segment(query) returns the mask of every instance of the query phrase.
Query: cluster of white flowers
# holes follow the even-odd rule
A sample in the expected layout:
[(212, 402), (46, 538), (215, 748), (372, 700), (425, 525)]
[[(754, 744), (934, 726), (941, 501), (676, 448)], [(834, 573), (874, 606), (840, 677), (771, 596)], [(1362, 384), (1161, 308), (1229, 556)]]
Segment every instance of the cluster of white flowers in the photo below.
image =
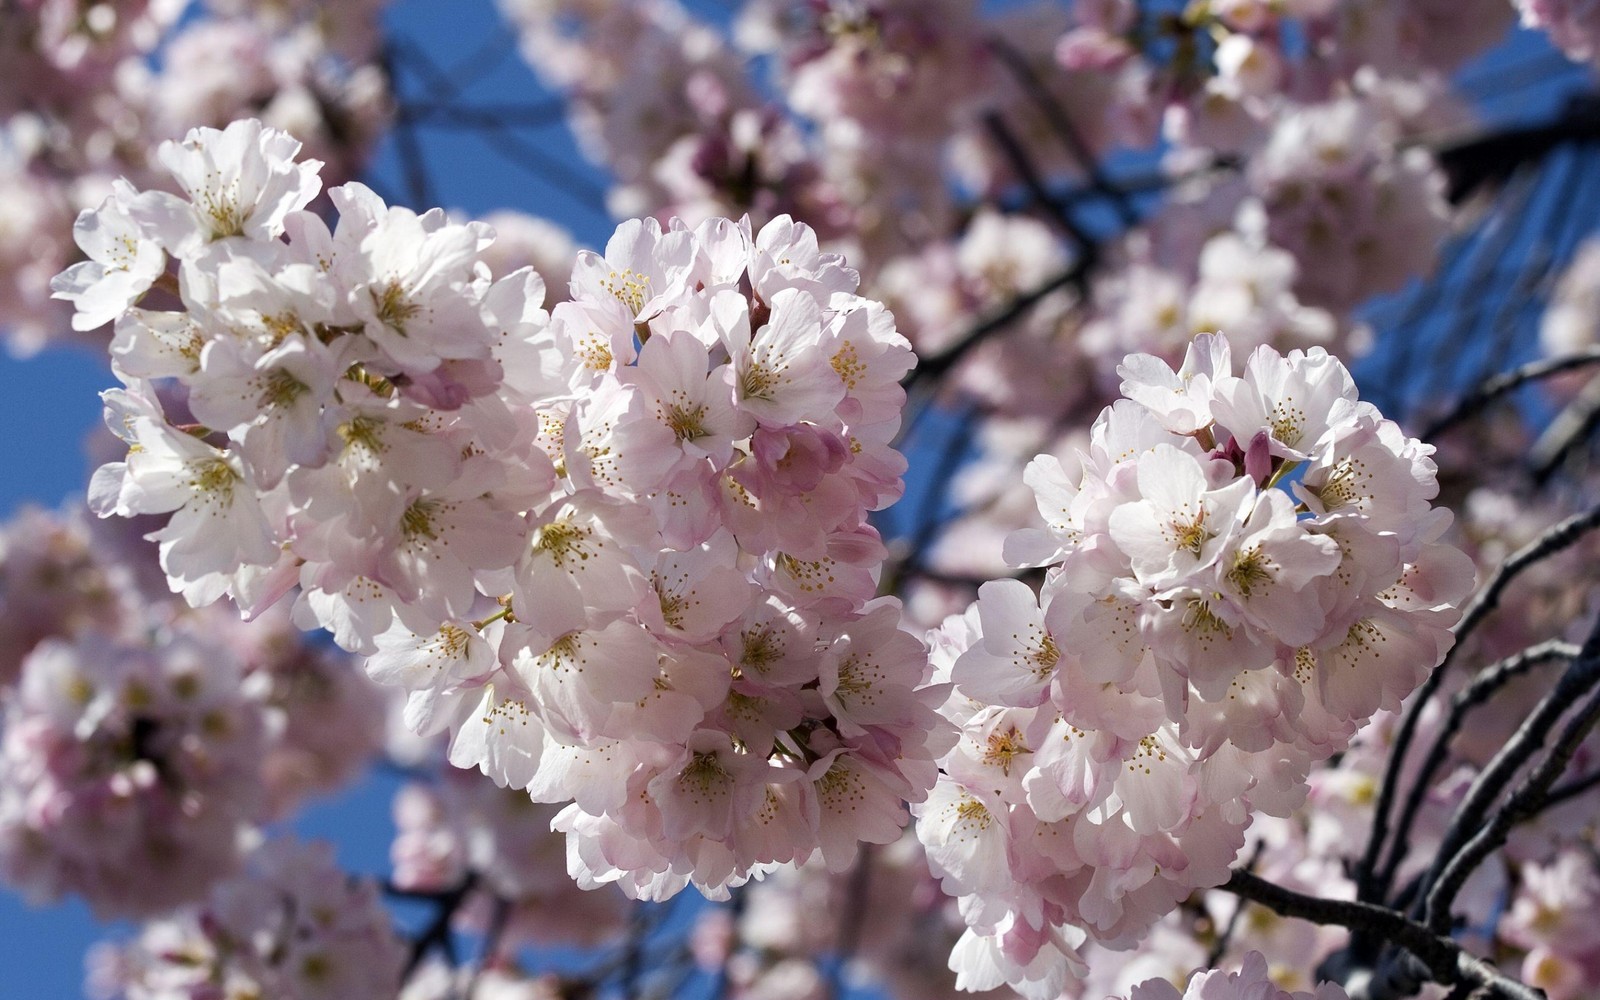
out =
[(947, 891), (959, 897), (970, 929), (951, 957), (965, 987), (983, 989), (1007, 982), (1029, 997), (1053, 997), (1081, 966), (1077, 948), (1088, 939), (1125, 946), (1193, 890), (1225, 882), (1253, 810), (1283, 816), (1304, 801), (1309, 767), (1337, 752), (1377, 710), (1394, 710), (1448, 649), (1457, 603), (1473, 579), (1469, 559), (1438, 539), (1451, 517), (1428, 503), (1437, 491), (1431, 451), (1359, 400), (1347, 370), (1321, 349), (1285, 354), (1259, 347), (1236, 377), (1225, 338), (1197, 337), (1178, 372), (1152, 356), (1132, 355), (1122, 367), (1124, 396), (1097, 420), (1074, 477), (1055, 456), (1039, 456), (1026, 472), (1046, 527), (1015, 532), (1005, 546), (1013, 565), (1050, 567), (1039, 595), (1017, 580), (986, 583), (975, 606), (934, 633), (935, 661), (955, 686), (945, 711), (962, 729), (962, 740), (940, 763), (945, 776), (919, 811), (918, 832)]
[(68, 892), (79, 893), (101, 914), (148, 914), (187, 900), (235, 868), (263, 795), (259, 766), (270, 739), (259, 697), (242, 685), (243, 665), (217, 646), (185, 636), (170, 636), (162, 646), (121, 645), (107, 635), (90, 633), (74, 641), (46, 639), (25, 660), (21, 684), (7, 707), (0, 751), (0, 876), (35, 901), (53, 900)]
[(216, 886), (206, 903), (148, 923), (134, 942), (122, 949), (107, 945), (91, 955), (91, 988), (97, 996), (144, 1000), (211, 1000), (215, 998), (271, 997), (275, 1000), (391, 1000), (397, 995), (407, 950), (393, 929), (374, 882), (348, 879), (336, 866), (329, 845), (272, 841), (252, 854), (248, 874)]
[[(629, 893), (663, 897), (691, 882), (714, 894), (764, 866), (822, 854), (833, 869), (850, 864), (858, 844), (896, 838), (907, 802), (923, 798), (950, 738), (922, 685), (927, 656), (892, 599), (873, 599), (884, 547), (865, 515), (899, 496), (904, 459), (893, 449), (912, 352), (883, 306), (854, 295), (857, 275), (786, 217), (760, 229), (716, 219), (694, 229), (625, 222), (602, 255), (582, 253), (572, 271), (571, 298), (546, 314), (543, 281), (527, 268), (492, 281), (479, 257), (494, 235), (486, 226), (390, 206), (356, 183), (328, 192), (341, 217), (334, 229), (303, 209), (319, 191), (316, 162), (297, 163), (291, 138), (247, 120), (222, 131), (201, 129), (160, 151), (184, 195), (122, 189), (78, 224), (90, 259), (58, 280), (85, 325), (115, 318), (114, 365), (127, 388), (106, 393), (109, 425), (131, 446), (126, 460), (100, 468), (90, 490), (98, 514), (171, 514), (156, 538), (171, 585), (196, 604), (227, 595), (255, 614), (298, 585), (296, 621), (328, 629), (342, 646), (371, 654), (371, 676), (409, 690), (408, 723), (421, 733), (451, 731), (450, 759), (549, 802), (576, 801), (555, 821), (571, 838), (571, 871), (585, 885), (618, 880)], [(155, 312), (134, 303), (158, 284), (174, 308)], [(153, 379), (183, 391), (183, 400), (163, 405)], [(177, 283), (162, 278), (168, 256), (177, 261)]]
[(1269, 975), (1268, 963), (1260, 952), (1250, 952), (1244, 959), (1238, 972), (1228, 972), (1218, 969), (1200, 970), (1190, 978), (1184, 991), (1180, 992), (1171, 982), (1163, 979), (1151, 980), (1134, 987), (1128, 1000), (1348, 1000), (1344, 989), (1335, 983), (1323, 982), (1313, 991), (1299, 991), (1292, 993), (1278, 987)]
[(38, 901), (76, 893), (105, 915), (148, 913), (200, 898), (216, 880), (233, 872), (265, 822), (284, 816), (306, 796), (343, 785), (370, 762), (384, 733), (383, 693), (336, 651), (311, 647), (281, 611), (244, 623), (225, 605), (191, 610), (171, 595), (153, 565), (153, 546), (131, 535), (132, 522), (99, 523), (28, 510), (0, 528), (0, 633), (7, 645), (0, 672), (0, 878)]

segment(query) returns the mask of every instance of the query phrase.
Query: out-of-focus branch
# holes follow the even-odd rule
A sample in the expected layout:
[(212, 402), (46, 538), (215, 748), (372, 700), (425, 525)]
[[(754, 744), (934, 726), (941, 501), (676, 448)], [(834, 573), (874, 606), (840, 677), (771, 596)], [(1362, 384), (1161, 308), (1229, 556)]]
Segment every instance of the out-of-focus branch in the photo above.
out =
[(1457, 424), (1480, 413), (1485, 406), (1524, 385), (1570, 371), (1600, 363), (1600, 347), (1593, 347), (1577, 353), (1534, 361), (1489, 378), (1465, 396), (1449, 411), (1430, 425), (1422, 435), (1425, 440), (1430, 440)]
[[(406, 188), (406, 195), (414, 210), (425, 211), (436, 202), (420, 141), (403, 105), (397, 111), (394, 118), (394, 132)], [(396, 44), (389, 44), (383, 49), (382, 64), (393, 91), (398, 95), (399, 68), (401, 48)]]
[[(1591, 693), (1600, 681), (1600, 619), (1576, 658), (1507, 743), (1478, 774), (1446, 830), (1434, 864), (1413, 907), (1435, 931), (1448, 930), (1448, 909), (1461, 885), (1486, 855), (1503, 843), (1506, 831), (1519, 819), (1531, 814), (1568, 762), (1578, 743), (1600, 716), (1600, 700)], [(1587, 697), (1582, 710), (1569, 723), (1552, 752), (1533, 771), (1492, 817), (1488, 814), (1490, 806), (1543, 743), (1557, 722), (1580, 700)]]
[(997, 112), (991, 112), (983, 116), (984, 126), (1028, 192), (1033, 201), (1048, 212), (1050, 217), (1076, 245), (1080, 254), (1091, 258), (1096, 255), (1096, 242), (1093, 236), (1081, 227), (1074, 217), (1070, 207), (1050, 190), (1023, 147)]
[(1399, 775), (1425, 706), (1437, 690), (1448, 668), (1467, 637), (1497, 606), (1506, 587), (1526, 569), (1570, 546), (1600, 525), (1600, 505), (1559, 523), (1507, 559), (1469, 603), (1453, 632), (1454, 643), (1439, 664), (1418, 688), (1398, 727), (1375, 805), (1372, 829), (1366, 849), (1355, 871), (1359, 900), (1370, 902), (1384, 898), (1390, 886), (1378, 877), (1378, 862), (1389, 831), (1389, 815), (1397, 792)]
[(1529, 463), (1535, 482), (1545, 483), (1571, 451), (1589, 438), (1600, 423), (1600, 376), (1586, 384), (1584, 388), (1557, 416), (1535, 442), (1529, 453)]
[[(450, 105), (471, 79), (461, 71), (447, 71), (436, 64), (421, 47), (400, 36), (394, 42), (387, 61), (397, 69), (402, 64), (421, 79), (427, 89), (427, 100), (423, 102), (402, 102), (396, 116), (396, 133), (408, 171), (408, 187), (415, 187), (410, 180), (411, 163), (421, 163), (421, 150), (414, 133), (421, 120), (437, 114), (439, 107)], [(478, 125), (484, 143), (505, 161), (554, 186), (602, 216), (608, 217), (604, 189), (554, 156), (509, 131), (519, 123), (499, 120), (499, 115), (482, 118)], [(485, 72), (494, 65), (493, 53), (507, 49), (504, 39), (497, 35), (486, 43), (484, 51), (468, 69)], [(431, 197), (414, 207), (421, 209), (433, 205)]]
[(402, 974), (402, 983), (410, 978), (430, 950), (438, 948), (453, 967), (459, 960), (451, 925), (460, 908), (480, 881), (477, 872), (468, 872), (456, 885), (444, 890), (432, 891), (409, 890), (387, 883), (383, 888), (385, 893), (394, 897), (432, 902), (435, 906), (434, 915), (426, 927), (412, 940), (410, 952)]
[(874, 855), (873, 844), (862, 844), (855, 867), (850, 874), (837, 941), (837, 963), (828, 983), (830, 1000), (838, 1000), (843, 994), (843, 982), (846, 968), (859, 946), (861, 934), (865, 923), (867, 900), (870, 887)]
[(1410, 832), (1433, 777), (1447, 758), (1449, 743), (1470, 711), (1484, 702), (1507, 683), (1537, 666), (1560, 659), (1572, 659), (1579, 655), (1579, 646), (1559, 640), (1548, 640), (1525, 649), (1501, 660), (1484, 669), (1464, 688), (1452, 698), (1449, 711), (1408, 793), (1393, 832), (1393, 845), (1379, 875), (1379, 883), (1386, 893), (1405, 857)]
[(1131, 228), (1139, 222), (1138, 214), (1124, 189), (1110, 180), (1103, 171), (1100, 158), (1093, 151), (1066, 111), (1052, 95), (1024, 56), (1002, 39), (993, 36), (988, 44), (1038, 108), (1085, 174), (1091, 188), (1105, 195), (1124, 225)]
[(412, 121), (431, 128), (455, 130), (470, 130), (486, 128), (536, 127), (562, 123), (566, 120), (566, 102), (557, 100), (538, 103), (484, 103), (467, 105), (448, 101), (422, 101), (406, 102), (405, 109)]
[[(1221, 929), (1208, 951), (1205, 966), (1214, 967), (1219, 965), (1228, 948), (1240, 922), (1249, 901), (1241, 897), (1225, 926)], [(1249, 858), (1240, 871), (1253, 874), (1265, 845), (1265, 841), (1258, 841), (1253, 849)]]
[(730, 923), (729, 940), (718, 969), (710, 994), (710, 1000), (725, 1000), (730, 982), (730, 963), (739, 950), (740, 922), (747, 905), (747, 885), (731, 888), (728, 910)]
[(510, 900), (496, 893), (492, 898), (490, 919), (484, 935), (478, 960), (474, 966), (463, 994), (466, 1000), (470, 1000), (474, 995), (477, 984), (483, 973), (494, 963), (507, 928), (512, 910), (512, 904)]
[(1502, 129), (1436, 146), (1433, 152), (1448, 178), (1447, 198), (1458, 205), (1486, 185), (1501, 183), (1524, 164), (1540, 161), (1556, 149), (1567, 144), (1600, 141), (1600, 94), (1579, 94), (1570, 98), (1561, 113), (1551, 121), (1539, 125)]
[(1009, 326), (1035, 305), (1052, 294), (1070, 285), (1081, 283), (1089, 271), (1083, 258), (1076, 263), (1032, 289), (1018, 295), (978, 320), (948, 348), (938, 354), (921, 360), (907, 377), (906, 384), (908, 388), (943, 375), (992, 334)]

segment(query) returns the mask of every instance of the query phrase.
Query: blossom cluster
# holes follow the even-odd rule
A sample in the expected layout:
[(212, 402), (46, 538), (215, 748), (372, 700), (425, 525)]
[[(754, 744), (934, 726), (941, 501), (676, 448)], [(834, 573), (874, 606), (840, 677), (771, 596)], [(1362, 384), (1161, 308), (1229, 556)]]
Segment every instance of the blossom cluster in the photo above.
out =
[[(690, 229), (625, 222), (601, 254), (578, 255), (569, 299), (546, 314), (544, 283), (528, 268), (491, 280), (479, 258), (494, 236), (487, 226), (388, 206), (358, 183), (327, 192), (340, 214), (335, 229), (303, 209), (319, 191), (316, 162), (295, 162), (297, 144), (284, 133), (245, 120), (161, 147), (183, 196), (122, 187), (77, 225), (88, 260), (57, 279), (83, 326), (115, 319), (114, 365), (127, 387), (106, 393), (108, 424), (131, 446), (126, 460), (101, 467), (90, 487), (99, 514), (171, 514), (153, 538), (172, 586), (195, 604), (226, 596), (256, 614), (296, 587), (295, 618), (366, 654), (372, 677), (408, 690), (407, 722), (421, 733), (451, 732), (450, 759), (549, 802), (574, 801), (555, 821), (571, 838), (571, 869), (584, 885), (618, 881), (631, 893), (662, 897), (691, 882), (713, 893), (763, 867), (822, 853), (833, 868), (850, 864), (858, 843), (897, 837), (906, 801), (923, 797), (948, 739), (922, 685), (927, 656), (892, 599), (874, 599), (884, 547), (865, 515), (898, 497), (905, 460), (893, 449), (912, 353), (883, 306), (853, 294), (857, 277), (804, 226), (780, 217), (758, 231), (721, 219)], [(173, 309), (152, 310), (133, 304), (160, 281)], [(151, 380), (171, 380), (184, 399), (164, 406)]]
[(260, 759), (270, 738), (257, 696), (243, 687), (243, 666), (196, 640), (176, 640), (159, 650), (116, 646), (104, 636), (89, 634), (74, 643), (48, 639), (29, 655), (16, 697), (8, 707), (0, 753), (0, 876), (34, 900), (56, 899), (66, 892), (80, 893), (102, 914), (154, 912), (170, 907), (234, 870), (252, 821), (261, 811)]
[(30, 510), (0, 530), (0, 615), (8, 645), (0, 676), (3, 728), (0, 732), (0, 878), (38, 902), (78, 893), (100, 914), (149, 914), (199, 897), (215, 880), (234, 872), (265, 822), (286, 815), (305, 797), (342, 786), (370, 762), (383, 736), (384, 704), (379, 692), (346, 657), (311, 648), (281, 612), (245, 624), (224, 607), (192, 610), (142, 579), (136, 567), (154, 556), (146, 542)]
[(1016, 579), (985, 583), (975, 606), (932, 636), (939, 675), (955, 685), (944, 712), (963, 729), (960, 744), (941, 760), (942, 779), (918, 813), (918, 833), (947, 892), (958, 896), (969, 929), (950, 960), (967, 989), (1007, 984), (1030, 997), (1053, 997), (1082, 966), (1079, 949), (1088, 939), (1124, 947), (1194, 890), (1224, 882), (1254, 811), (1282, 817), (1302, 804), (1310, 766), (1338, 752), (1377, 711), (1395, 709), (1443, 655), (1472, 571), (1466, 556), (1438, 539), (1451, 517), (1428, 503), (1437, 491), (1429, 449), (1359, 400), (1347, 370), (1324, 351), (1255, 350), (1237, 376), (1225, 337), (1197, 337), (1178, 371), (1152, 356), (1130, 356), (1122, 367), (1124, 399), (1102, 413), (1073, 472), (1055, 455), (1037, 457), (1026, 474), (1046, 526), (1013, 533), (1005, 554), (1017, 566), (1049, 567), (1038, 595)]
[(394, 932), (374, 882), (347, 878), (334, 864), (330, 845), (278, 840), (267, 843), (250, 855), (248, 872), (215, 887), (204, 903), (147, 923), (136, 940), (124, 947), (104, 945), (91, 955), (91, 990), (106, 1000), (199, 1000), (216, 997), (271, 997), (286, 1000), (392, 1000), (398, 993), (407, 948)]
[(363, 168), (388, 118), (389, 80), (379, 65), (381, 0), (360, 0), (334, 5), (297, 0), (270, 3), (253, 0), (110, 0), (85, 5), (74, 0), (40, 0), (7, 6), (0, 14), (0, 175), (6, 192), (0, 214), (0, 329), (10, 349), (29, 352), (69, 335), (70, 311), (50, 299), (51, 276), (77, 259), (70, 234), (73, 215), (100, 202), (120, 176), (143, 186), (160, 186), (163, 171), (150, 155), (160, 141), (177, 138), (194, 125), (221, 125), (250, 113), (303, 138), (340, 178), (353, 177)]
[(1265, 957), (1260, 952), (1251, 952), (1244, 959), (1238, 972), (1227, 972), (1217, 969), (1198, 972), (1191, 978), (1181, 993), (1172, 983), (1164, 979), (1152, 980), (1134, 987), (1127, 1000), (1251, 1000), (1347, 1000), (1347, 992), (1335, 983), (1322, 982), (1314, 992), (1306, 991), (1289, 992), (1278, 987), (1271, 979)]

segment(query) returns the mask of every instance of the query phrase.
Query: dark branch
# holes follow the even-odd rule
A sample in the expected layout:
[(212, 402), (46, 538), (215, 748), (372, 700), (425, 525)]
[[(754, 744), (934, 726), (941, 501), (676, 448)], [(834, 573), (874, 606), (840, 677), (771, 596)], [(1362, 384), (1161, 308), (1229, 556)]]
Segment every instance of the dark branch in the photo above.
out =
[(1341, 926), (1378, 935), (1417, 957), (1437, 981), (1450, 985), (1465, 982), (1491, 990), (1491, 994), (1518, 1000), (1544, 1000), (1541, 993), (1502, 975), (1487, 963), (1465, 952), (1455, 942), (1388, 908), (1365, 902), (1327, 899), (1309, 896), (1290, 890), (1245, 871), (1236, 870), (1221, 888), (1240, 897), (1260, 904), (1282, 915), (1300, 918), (1321, 925)]
[(1600, 347), (1593, 347), (1579, 353), (1534, 361), (1488, 379), (1463, 398), (1448, 412), (1427, 428), (1422, 436), (1426, 440), (1431, 440), (1456, 424), (1476, 414), (1488, 404), (1524, 385), (1576, 369), (1600, 363)]
[(937, 378), (950, 370), (968, 353), (991, 335), (1009, 326), (1042, 300), (1068, 286), (1082, 281), (1088, 270), (1084, 261), (1079, 262), (1033, 289), (1018, 295), (1002, 306), (980, 319), (948, 348), (938, 354), (920, 361), (907, 378), (907, 388), (932, 378)]
[(1066, 111), (1050, 92), (1024, 56), (1001, 38), (990, 38), (990, 46), (1035, 104), (1088, 178), (1091, 188), (1105, 195), (1117, 212), (1124, 226), (1131, 228), (1139, 222), (1138, 216), (1125, 191), (1113, 183), (1103, 172), (1100, 158), (1089, 145)]
[(1379, 883), (1386, 894), (1400, 865), (1404, 860), (1410, 832), (1434, 775), (1447, 759), (1449, 743), (1470, 711), (1484, 702), (1507, 683), (1537, 666), (1559, 659), (1571, 659), (1579, 655), (1579, 646), (1558, 640), (1551, 640), (1529, 647), (1486, 668), (1452, 698), (1450, 709), (1419, 772), (1415, 777), (1394, 828), (1392, 849), (1379, 877)]
[(1366, 849), (1355, 873), (1359, 899), (1369, 902), (1383, 898), (1389, 887), (1377, 878), (1378, 861), (1388, 834), (1389, 814), (1396, 796), (1399, 775), (1424, 708), (1438, 688), (1448, 668), (1467, 637), (1498, 605), (1501, 595), (1514, 579), (1531, 566), (1570, 546), (1600, 524), (1600, 505), (1557, 524), (1506, 560), (1467, 606), (1462, 618), (1453, 630), (1454, 644), (1417, 690), (1399, 725), (1375, 806), (1372, 830)]
[[(1600, 694), (1593, 689), (1600, 683), (1600, 620), (1598, 620), (1581, 653), (1508, 742), (1476, 778), (1446, 832), (1430, 875), (1424, 882), (1422, 912), (1429, 927), (1441, 932), (1449, 928), (1451, 903), (1470, 874), (1491, 853), (1504, 843), (1507, 833), (1518, 822), (1534, 815), (1579, 745), (1600, 717)], [(1570, 718), (1550, 753), (1538, 763), (1491, 817), (1487, 809), (1526, 762), (1535, 754), (1557, 722), (1586, 694), (1580, 710)]]
[(983, 124), (1036, 204), (1047, 210), (1050, 216), (1079, 248), (1079, 252), (1090, 256), (1094, 251), (1097, 242), (1075, 219), (1069, 205), (1055, 195), (1044, 182), (1025, 150), (1006, 124), (998, 112), (990, 112), (983, 117)]
[(1550, 478), (1572, 450), (1588, 439), (1600, 423), (1600, 376), (1590, 380), (1583, 389), (1555, 418), (1535, 442), (1529, 453), (1529, 463), (1535, 483), (1543, 484)]
[(409, 890), (387, 883), (383, 888), (386, 894), (401, 898), (430, 901), (436, 906), (433, 918), (411, 943), (411, 949), (401, 977), (402, 984), (410, 978), (430, 950), (438, 948), (453, 966), (458, 961), (451, 926), (456, 915), (479, 881), (477, 873), (469, 871), (458, 884), (446, 890), (432, 891)]

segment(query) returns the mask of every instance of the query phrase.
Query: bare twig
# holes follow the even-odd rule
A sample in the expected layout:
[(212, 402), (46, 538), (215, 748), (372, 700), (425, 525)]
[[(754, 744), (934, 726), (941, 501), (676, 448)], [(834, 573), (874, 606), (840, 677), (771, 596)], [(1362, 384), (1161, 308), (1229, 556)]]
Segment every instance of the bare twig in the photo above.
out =
[(1552, 788), (1547, 795), (1539, 811), (1545, 811), (1589, 792), (1600, 786), (1600, 769), (1583, 777)]
[[(1241, 897), (1225, 926), (1219, 933), (1208, 952), (1205, 966), (1216, 967), (1223, 958), (1250, 901)], [(1258, 841), (1241, 871), (1253, 874), (1265, 844), (1265, 841)]]
[(513, 907), (510, 900), (496, 893), (492, 898), (490, 919), (483, 938), (478, 961), (474, 966), (463, 994), (468, 1000), (474, 996), (477, 984), (482, 975), (495, 961), (502, 940), (505, 934)]
[[(1600, 683), (1600, 620), (1598, 620), (1581, 653), (1507, 743), (1476, 778), (1446, 832), (1433, 867), (1412, 910), (1420, 910), (1429, 927), (1440, 933), (1449, 929), (1449, 908), (1461, 886), (1487, 855), (1502, 845), (1512, 825), (1534, 814), (1588, 732), (1600, 718), (1600, 694), (1593, 689)], [(1567, 722), (1550, 753), (1537, 764), (1491, 816), (1487, 808), (1540, 747), (1557, 722), (1581, 699), (1582, 706)]]
[(1588, 439), (1600, 423), (1600, 376), (1590, 380), (1580, 392), (1556, 417), (1535, 442), (1529, 453), (1529, 463), (1535, 482), (1545, 483), (1571, 451)]
[(837, 964), (829, 982), (829, 995), (836, 1000), (843, 994), (843, 979), (846, 967), (858, 948), (865, 921), (868, 891), (870, 887), (873, 858), (873, 844), (863, 844), (848, 883), (843, 915), (840, 922), (837, 943)]
[(1091, 188), (1105, 195), (1116, 211), (1123, 225), (1130, 228), (1139, 223), (1138, 215), (1125, 191), (1113, 183), (1103, 172), (1100, 158), (1089, 145), (1066, 111), (1053, 96), (1025, 57), (1001, 38), (990, 38), (990, 46), (1038, 108), (1088, 178)]
[(483, 103), (468, 105), (445, 101), (419, 101), (405, 103), (404, 111), (413, 122), (433, 128), (473, 130), (483, 128), (537, 127), (560, 123), (565, 120), (567, 107), (564, 101), (553, 101), (538, 103)]
[(451, 926), (456, 915), (479, 881), (477, 873), (469, 871), (458, 884), (448, 889), (437, 891), (410, 890), (388, 884), (383, 887), (386, 894), (398, 897), (433, 902), (436, 908), (433, 918), (411, 943), (411, 949), (401, 977), (402, 984), (410, 978), (430, 950), (438, 948), (452, 966), (458, 962)]
[(1600, 364), (1600, 347), (1591, 347), (1581, 352), (1554, 358), (1541, 359), (1491, 377), (1465, 396), (1449, 411), (1430, 425), (1421, 436), (1429, 441), (1461, 421), (1477, 414), (1486, 405), (1524, 385), (1583, 367)]
[(990, 112), (983, 117), (984, 126), (1034, 201), (1048, 212), (1051, 219), (1057, 223), (1083, 254), (1093, 254), (1096, 244), (1094, 237), (1081, 227), (1072, 214), (1071, 207), (1051, 192), (1024, 149), (998, 112)]
[(1009, 326), (1042, 300), (1068, 286), (1082, 281), (1087, 273), (1085, 258), (1034, 288), (1016, 296), (1000, 307), (980, 319), (950, 346), (938, 354), (922, 360), (907, 377), (907, 388), (943, 375), (972, 350), (993, 334)]
[(1234, 870), (1228, 882), (1219, 888), (1248, 900), (1258, 903), (1280, 914), (1304, 919), (1316, 924), (1340, 926), (1379, 935), (1420, 959), (1437, 981), (1450, 985), (1465, 982), (1490, 988), (1495, 995), (1517, 1000), (1543, 1000), (1542, 994), (1517, 981), (1504, 976), (1487, 963), (1470, 955), (1453, 941), (1389, 908), (1365, 902), (1327, 899), (1309, 896), (1278, 885), (1246, 871)]
[(1369, 902), (1383, 898), (1389, 887), (1377, 877), (1379, 857), (1388, 834), (1390, 813), (1396, 795), (1399, 775), (1424, 708), (1438, 688), (1450, 664), (1466, 638), (1496, 607), (1506, 587), (1526, 569), (1573, 544), (1600, 524), (1600, 505), (1557, 524), (1507, 559), (1473, 598), (1453, 631), (1455, 641), (1440, 663), (1418, 688), (1396, 731), (1393, 749), (1387, 762), (1374, 811), (1372, 830), (1366, 849), (1355, 871), (1359, 899)]
[(1434, 775), (1448, 757), (1448, 745), (1471, 709), (1480, 705), (1508, 682), (1537, 666), (1559, 659), (1572, 659), (1579, 654), (1579, 646), (1559, 640), (1548, 640), (1509, 656), (1484, 669), (1464, 688), (1452, 698), (1449, 711), (1420, 769), (1414, 778), (1398, 819), (1394, 825), (1393, 846), (1379, 876), (1380, 883), (1386, 892), (1405, 857), (1409, 834)]

